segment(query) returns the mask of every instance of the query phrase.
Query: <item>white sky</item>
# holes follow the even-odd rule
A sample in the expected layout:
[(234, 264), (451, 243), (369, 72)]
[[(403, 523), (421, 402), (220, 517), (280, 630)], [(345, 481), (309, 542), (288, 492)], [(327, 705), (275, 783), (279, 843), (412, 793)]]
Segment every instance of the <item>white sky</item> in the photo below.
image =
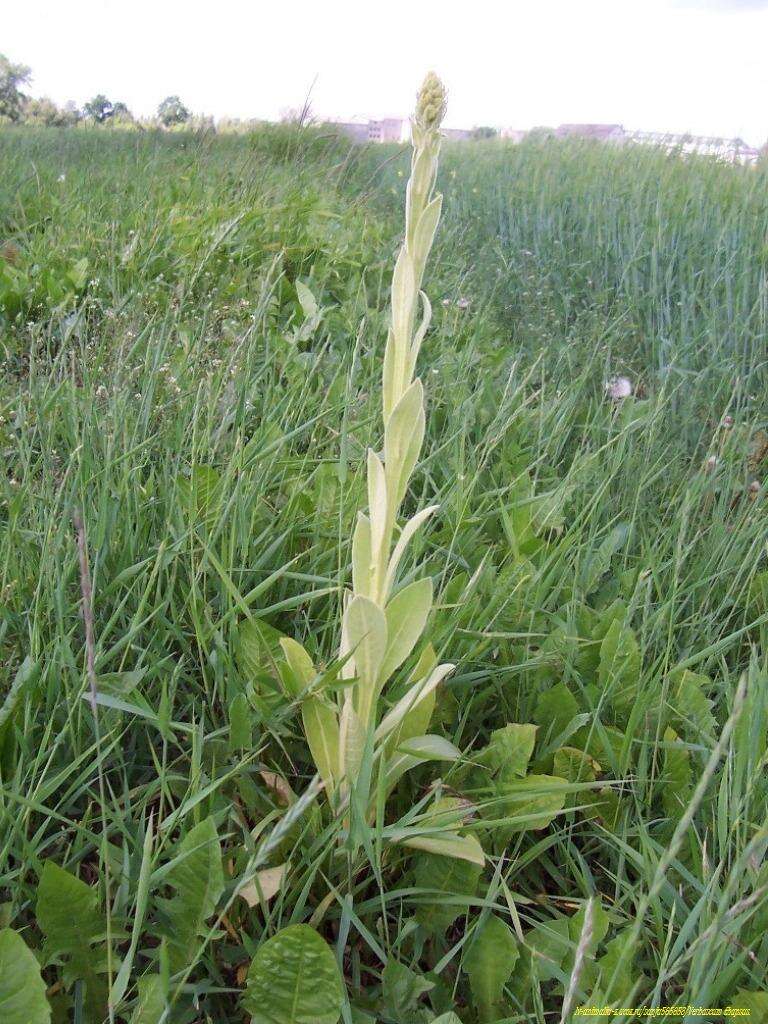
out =
[(81, 103), (99, 91), (124, 102), (137, 114), (152, 114), (162, 97), (176, 92), (193, 111), (222, 116), (277, 118), (284, 108), (300, 106), (314, 79), (312, 106), (317, 115), (347, 118), (407, 115), (423, 72), (434, 67), (451, 90), (447, 125), (469, 127), (479, 124), (520, 127), (578, 121), (623, 123), (627, 128), (738, 136), (758, 145), (768, 137), (768, 0), (463, 0), (141, 0), (0, 0), (0, 51), (34, 68), (33, 94)]

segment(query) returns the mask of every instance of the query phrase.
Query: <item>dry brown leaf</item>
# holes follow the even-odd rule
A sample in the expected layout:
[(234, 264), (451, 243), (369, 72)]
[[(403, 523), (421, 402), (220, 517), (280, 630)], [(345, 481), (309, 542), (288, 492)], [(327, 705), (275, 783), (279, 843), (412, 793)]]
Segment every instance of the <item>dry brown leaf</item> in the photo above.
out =
[(262, 770), (260, 773), (263, 780), (266, 785), (273, 793), (278, 803), (283, 806), (288, 806), (294, 801), (295, 796), (290, 786), (284, 778), (278, 774), (272, 771)]
[(273, 898), (279, 891), (285, 875), (288, 864), (284, 863), (276, 867), (260, 870), (256, 875), (254, 880), (241, 888), (238, 893), (247, 903), (251, 908), (261, 904), (262, 899), (266, 902)]

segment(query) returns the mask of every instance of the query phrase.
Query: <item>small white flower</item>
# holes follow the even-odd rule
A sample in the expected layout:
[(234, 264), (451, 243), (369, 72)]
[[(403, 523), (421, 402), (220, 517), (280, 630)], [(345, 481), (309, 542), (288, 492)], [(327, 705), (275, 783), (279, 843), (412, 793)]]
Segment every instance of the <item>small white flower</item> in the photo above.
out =
[(633, 387), (631, 381), (626, 377), (620, 376), (614, 378), (606, 383), (605, 388), (608, 395), (612, 400), (617, 401), (624, 399), (631, 396), (633, 392)]
[(64, 183), (66, 179), (66, 175), (63, 173), (59, 175), (57, 179), (59, 183)]
[(448, 298), (444, 298), (442, 301), (442, 305), (445, 307), (449, 307), (451, 304), (451, 300)]
[(456, 304), (458, 308), (464, 310), (468, 308), (470, 304), (470, 300), (466, 298), (460, 298)]

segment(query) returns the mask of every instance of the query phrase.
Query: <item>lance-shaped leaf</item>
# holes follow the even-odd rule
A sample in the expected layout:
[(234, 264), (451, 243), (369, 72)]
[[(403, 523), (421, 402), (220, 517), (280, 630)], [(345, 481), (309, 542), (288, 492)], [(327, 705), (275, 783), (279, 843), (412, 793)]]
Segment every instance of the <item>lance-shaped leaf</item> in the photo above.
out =
[(402, 776), (413, 768), (427, 761), (434, 760), (442, 760), (455, 761), (461, 756), (461, 752), (456, 747), (443, 737), (431, 735), (413, 737), (407, 740), (402, 749), (395, 752), (387, 762), (385, 773), (385, 789), (389, 792)]
[(437, 168), (437, 152), (429, 144), (427, 138), (419, 137), (418, 126), (413, 127), (413, 140), (416, 148), (412, 162), (412, 167), (406, 195), (406, 232), (409, 248), (414, 249), (414, 237), (418, 223), (433, 187)]
[(300, 643), (290, 637), (282, 637), (279, 642), (285, 656), (290, 672), (283, 675), (283, 679), (292, 697), (299, 697), (314, 680), (316, 673), (312, 659)]
[(425, 419), (423, 389), (420, 379), (416, 379), (408, 388), (393, 410), (386, 427), (384, 448), (389, 514), (393, 519), (405, 494), (410, 477), (416, 464), (423, 440), (425, 428)]
[(341, 715), (339, 727), (339, 779), (353, 780), (357, 775), (361, 766), (364, 752), (366, 737), (366, 732), (359, 717), (354, 708), (352, 699), (349, 695), (345, 700)]
[(390, 559), (387, 571), (384, 590), (384, 597), (388, 595), (394, 582), (399, 563), (410, 541), (420, 526), (440, 507), (434, 504), (426, 508), (412, 517), (403, 527)]
[(382, 394), (383, 418), (386, 423), (399, 396), (396, 392), (395, 374), (396, 368), (397, 343), (391, 326), (388, 332), (383, 361), (383, 379)]
[[(305, 734), (315, 765), (329, 792), (334, 789), (335, 775), (339, 761), (339, 728), (336, 710), (321, 696), (310, 694), (301, 699), (301, 712)], [(298, 696), (309, 687), (317, 675), (313, 662), (303, 646), (291, 638), (282, 638), (281, 643), (290, 671), (294, 696)]]
[(372, 716), (372, 710), (378, 694), (377, 685), (387, 645), (387, 629), (385, 615), (379, 606), (367, 598), (356, 595), (349, 603), (345, 613), (345, 629), (348, 643), (353, 654), (357, 683), (354, 689), (355, 708), (363, 724), (367, 725)]
[(414, 275), (414, 268), (411, 254), (403, 245), (396, 261), (392, 282), (392, 327), (396, 343), (395, 358), (395, 387), (402, 381), (402, 371), (404, 367), (417, 291)]
[(46, 998), (46, 985), (41, 976), (39, 963), (20, 935), (10, 928), (0, 929), (0, 1020), (5, 1024), (49, 1024), (51, 1011)]
[(397, 593), (389, 602), (385, 610), (387, 629), (387, 649), (381, 666), (379, 683), (382, 686), (411, 653), (422, 633), (432, 607), (433, 595), (432, 581), (429, 577), (413, 582)]
[(321, 698), (312, 696), (302, 701), (302, 720), (309, 748), (318, 771), (329, 792), (335, 788), (335, 774), (339, 759), (339, 725), (336, 711)]
[[(423, 267), (429, 254), (440, 217), (442, 205), (442, 196), (438, 193), (424, 209), (414, 230), (414, 262), (417, 268)], [(415, 286), (420, 287), (421, 281), (417, 280)]]
[(370, 519), (363, 513), (358, 512), (352, 545), (352, 562), (353, 586), (355, 593), (365, 597), (371, 597), (372, 540)]
[[(378, 742), (394, 734), (400, 725), (405, 721), (408, 716), (417, 711), (420, 705), (427, 702), (432, 698), (431, 706), (434, 707), (434, 691), (441, 681), (454, 669), (454, 665), (447, 663), (436, 667), (425, 679), (418, 680), (383, 718), (376, 732), (376, 738)], [(403, 732), (403, 738), (409, 738), (420, 733), (409, 733), (407, 737)]]
[(385, 470), (379, 458), (373, 451), (369, 449), (367, 462), (370, 523), (371, 578), (370, 587), (374, 587), (380, 582), (379, 575), (383, 576), (385, 563), (388, 554), (391, 518), (389, 510), (388, 487)]
[(432, 315), (432, 306), (425, 292), (421, 291), (420, 294), (423, 307), (423, 314), (421, 322), (415, 333), (409, 352), (408, 361), (408, 369), (407, 374), (408, 380), (412, 379), (421, 346), (431, 321)]

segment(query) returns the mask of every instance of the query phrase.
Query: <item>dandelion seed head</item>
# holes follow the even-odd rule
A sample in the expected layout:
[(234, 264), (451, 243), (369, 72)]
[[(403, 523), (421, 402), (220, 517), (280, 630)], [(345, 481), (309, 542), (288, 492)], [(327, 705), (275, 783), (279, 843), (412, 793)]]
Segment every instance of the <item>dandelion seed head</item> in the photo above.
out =
[(624, 399), (631, 396), (633, 392), (632, 382), (627, 377), (619, 376), (612, 379), (606, 383), (605, 388), (608, 395), (612, 400), (617, 401)]

